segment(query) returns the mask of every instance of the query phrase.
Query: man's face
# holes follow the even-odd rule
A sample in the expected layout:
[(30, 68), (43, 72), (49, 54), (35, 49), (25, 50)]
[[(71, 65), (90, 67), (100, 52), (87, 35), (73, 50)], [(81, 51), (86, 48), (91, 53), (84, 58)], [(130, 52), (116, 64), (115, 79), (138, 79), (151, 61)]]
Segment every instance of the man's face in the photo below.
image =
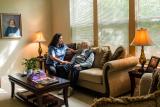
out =
[(81, 44), (81, 48), (83, 49), (87, 49), (88, 48), (88, 44), (84, 42)]

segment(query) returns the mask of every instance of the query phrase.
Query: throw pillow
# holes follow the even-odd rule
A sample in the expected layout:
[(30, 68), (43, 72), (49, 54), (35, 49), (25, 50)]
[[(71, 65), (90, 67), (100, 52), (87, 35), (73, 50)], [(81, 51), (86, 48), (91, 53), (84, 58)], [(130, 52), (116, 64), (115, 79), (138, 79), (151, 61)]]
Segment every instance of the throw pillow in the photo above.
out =
[(156, 91), (156, 89), (157, 91), (159, 86), (157, 85), (160, 85), (160, 70), (157, 70), (153, 73), (151, 86), (149, 90), (149, 93), (152, 93)]
[(110, 49), (107, 47), (100, 47), (102, 48), (98, 47), (93, 47), (92, 49), (94, 53), (95, 57), (94, 60), (93, 67), (100, 68), (102, 68), (102, 65), (101, 60), (104, 54), (105, 53)]
[(109, 59), (112, 55), (111, 50), (108, 50), (108, 51), (104, 53), (101, 59), (101, 69), (105, 63), (109, 61)]
[(125, 56), (125, 48), (123, 46), (119, 46), (115, 51), (114, 53), (110, 58), (110, 60), (114, 60), (124, 58)]

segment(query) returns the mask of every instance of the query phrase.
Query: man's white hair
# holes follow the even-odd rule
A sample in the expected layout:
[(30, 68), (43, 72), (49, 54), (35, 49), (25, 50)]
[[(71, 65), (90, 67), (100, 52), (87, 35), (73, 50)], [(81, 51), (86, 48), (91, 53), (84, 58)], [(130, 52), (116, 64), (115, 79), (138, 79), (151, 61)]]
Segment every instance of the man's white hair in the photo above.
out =
[(85, 44), (89, 46), (90, 48), (90, 42), (86, 41), (82, 41), (81, 44)]

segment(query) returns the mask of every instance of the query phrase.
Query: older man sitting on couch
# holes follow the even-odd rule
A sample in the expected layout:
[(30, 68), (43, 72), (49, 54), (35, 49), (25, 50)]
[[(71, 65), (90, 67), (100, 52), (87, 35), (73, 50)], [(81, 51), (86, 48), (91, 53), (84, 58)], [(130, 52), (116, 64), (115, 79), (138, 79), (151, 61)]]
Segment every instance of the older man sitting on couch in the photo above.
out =
[(81, 45), (81, 50), (80, 48), (77, 52), (73, 57), (71, 61), (71, 63), (73, 66), (71, 69), (71, 75), (70, 79), (71, 83), (71, 87), (74, 88), (76, 86), (79, 76), (79, 72), (83, 70), (91, 68), (94, 60), (94, 55), (93, 51), (89, 48), (89, 46), (88, 42), (82, 42)]

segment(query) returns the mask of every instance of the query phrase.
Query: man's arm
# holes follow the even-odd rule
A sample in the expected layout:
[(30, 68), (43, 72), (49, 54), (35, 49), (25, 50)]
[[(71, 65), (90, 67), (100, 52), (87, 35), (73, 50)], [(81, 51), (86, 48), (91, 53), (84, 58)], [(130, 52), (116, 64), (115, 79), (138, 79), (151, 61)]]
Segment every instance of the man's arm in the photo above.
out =
[(94, 53), (91, 53), (90, 55), (84, 63), (80, 63), (81, 68), (82, 67), (86, 67), (88, 68), (92, 67), (92, 66), (94, 59)]

